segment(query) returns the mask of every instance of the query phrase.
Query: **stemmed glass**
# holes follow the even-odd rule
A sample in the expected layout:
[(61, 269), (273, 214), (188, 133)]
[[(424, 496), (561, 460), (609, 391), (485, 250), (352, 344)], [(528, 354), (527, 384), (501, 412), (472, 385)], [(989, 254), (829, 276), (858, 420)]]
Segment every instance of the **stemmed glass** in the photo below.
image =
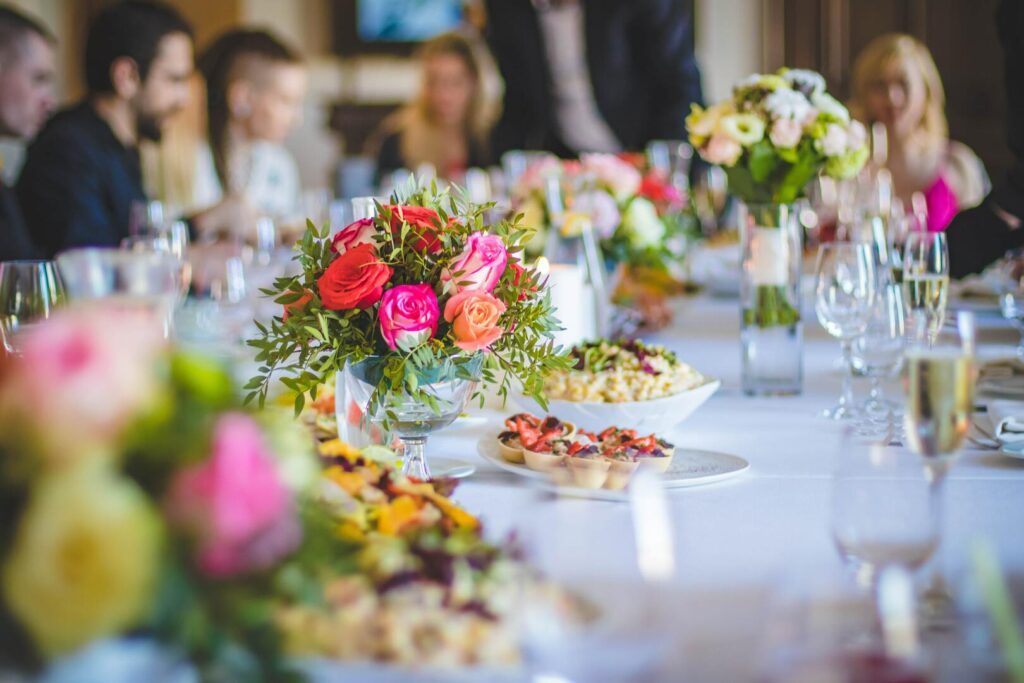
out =
[(905, 459), (899, 450), (878, 442), (859, 438), (847, 427), (843, 435), (839, 459), (833, 477), (832, 519), (831, 528), (833, 539), (842, 557), (854, 567), (858, 581), (863, 588), (876, 588), (879, 574), (888, 567), (897, 566), (913, 572), (925, 564), (938, 546), (940, 534), (939, 502), (937, 493), (918, 464)]
[(944, 323), (949, 285), (949, 263), (947, 243), (945, 234), (917, 230), (907, 234), (903, 255), (903, 294), (912, 325), (912, 337), (916, 340), (933, 341)]
[[(976, 340), (974, 315), (968, 312), (961, 312), (957, 315), (955, 329), (944, 329), (926, 342), (920, 342), (911, 347), (906, 354), (908, 394), (905, 417), (905, 428), (910, 449), (923, 458), (925, 472), (940, 503), (944, 494), (944, 483), (949, 469), (969, 429), (973, 407), (973, 396), (976, 372), (974, 363)], [(925, 595), (925, 608), (934, 615), (940, 615), (947, 610), (950, 600), (940, 574), (937, 570)]]
[(998, 284), (999, 292), (1000, 309), (1002, 314), (1017, 330), (1021, 336), (1017, 348), (1017, 355), (1024, 357), (1024, 267), (1021, 251), (1013, 251), (1006, 255), (998, 268), (999, 280)]
[(42, 260), (20, 260), (0, 263), (0, 333), (5, 351), (10, 354), (20, 353), (19, 338), (21, 334), (43, 320), (47, 319), (64, 300), (64, 287), (53, 262)]
[(893, 282), (889, 272), (883, 270), (879, 275), (879, 284), (865, 331), (853, 342), (852, 357), (854, 369), (869, 378), (871, 386), (868, 398), (861, 409), (869, 420), (878, 420), (884, 422), (888, 430), (892, 425), (892, 410), (881, 389), (881, 379), (895, 376), (902, 366), (905, 341), (904, 308), (901, 288)]
[(841, 392), (837, 406), (825, 412), (825, 416), (834, 419), (852, 419), (856, 412), (853, 406), (851, 364), (853, 340), (866, 331), (873, 307), (877, 284), (875, 261), (869, 245), (862, 243), (843, 243), (835, 242), (821, 245), (818, 256), (815, 310), (819, 321), (830, 335), (840, 340), (843, 356), (844, 374)]

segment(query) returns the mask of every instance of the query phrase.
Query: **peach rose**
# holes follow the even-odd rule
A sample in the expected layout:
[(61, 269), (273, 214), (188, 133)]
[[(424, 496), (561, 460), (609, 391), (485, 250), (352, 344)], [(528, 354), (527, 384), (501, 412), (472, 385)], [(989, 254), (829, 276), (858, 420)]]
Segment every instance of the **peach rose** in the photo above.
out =
[(498, 326), (498, 318), (507, 309), (504, 304), (489, 293), (469, 290), (461, 292), (450, 298), (444, 307), (444, 319), (451, 323), (456, 346), (467, 351), (476, 351), (487, 348), (503, 334), (504, 330)]

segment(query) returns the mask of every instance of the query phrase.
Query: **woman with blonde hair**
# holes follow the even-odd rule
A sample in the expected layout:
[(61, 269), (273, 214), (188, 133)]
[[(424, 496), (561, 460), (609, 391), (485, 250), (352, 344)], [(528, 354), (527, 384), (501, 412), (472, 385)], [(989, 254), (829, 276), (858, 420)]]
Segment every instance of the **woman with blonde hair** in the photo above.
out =
[(446, 33), (432, 39), (423, 45), (418, 54), (422, 67), (421, 90), (415, 99), (384, 121), (377, 137), (378, 172), (382, 175), (400, 168), (415, 169), (425, 164), (430, 164), (441, 178), (459, 180), (467, 168), (487, 165), (486, 139), (488, 134), (479, 62), (469, 41), (459, 33)]
[(980, 204), (988, 189), (988, 178), (981, 161), (965, 144), (950, 140), (945, 112), (945, 94), (940, 75), (928, 48), (913, 36), (902, 34), (887, 34), (874, 39), (859, 53), (853, 68), (853, 94), (850, 113), (867, 124), (882, 123), (887, 130), (888, 148), (886, 164), (892, 175), (896, 194), (909, 206), (912, 195), (921, 191), (927, 200), (930, 231), (943, 230), (957, 211)]

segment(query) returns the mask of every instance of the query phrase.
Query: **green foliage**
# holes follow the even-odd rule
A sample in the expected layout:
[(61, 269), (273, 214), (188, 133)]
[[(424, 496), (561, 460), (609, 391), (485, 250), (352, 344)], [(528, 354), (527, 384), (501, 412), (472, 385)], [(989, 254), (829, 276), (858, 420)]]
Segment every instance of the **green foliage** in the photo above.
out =
[(765, 328), (779, 326), (788, 326), (796, 324), (800, 319), (800, 312), (791, 305), (784, 286), (761, 285), (756, 287), (755, 298), (752, 307), (743, 309), (743, 320), (745, 325)]
[[(380, 358), (370, 410), (383, 406), (390, 395), (403, 394), (436, 408), (436, 400), (426, 386), (432, 369), (445, 368), (458, 377), (481, 379), (481, 386), (498, 385), (498, 394), (505, 398), (517, 379), (527, 393), (541, 401), (542, 378), (545, 372), (566, 367), (565, 352), (552, 341), (560, 326), (536, 273), (528, 269), (516, 284), (511, 264), (520, 262), (519, 254), (532, 234), (515, 220), (487, 225), (484, 215), (491, 205), (472, 205), (462, 195), (433, 188), (402, 195), (396, 191), (389, 203), (429, 207), (439, 214), (435, 227), (441, 250), (434, 254), (417, 249), (418, 228), (403, 220), (387, 205), (378, 204), (375, 222), (377, 256), (394, 270), (387, 288), (405, 284), (432, 284), (442, 312), (435, 337), (406, 352), (389, 349), (381, 334), (377, 307), (331, 311), (323, 306), (317, 281), (334, 259), (327, 225), (318, 230), (311, 222), (295, 249), (300, 275), (279, 278), (266, 293), (282, 306), (297, 301), (306, 291), (313, 296), (304, 309), (291, 311), (287, 321), (281, 316), (258, 323), (259, 336), (247, 342), (257, 351), (258, 374), (245, 385), (246, 402), (257, 401), (262, 406), (275, 378), (295, 394), (295, 413), (301, 412), (307, 399), (315, 398), (319, 386), (344, 367), (372, 357)], [(451, 326), (443, 317), (444, 305), (451, 293), (452, 283), (442, 283), (442, 273), (463, 251), (470, 234), (489, 231), (503, 239), (509, 253), (509, 265), (492, 294), (507, 306), (499, 321), (506, 332), (486, 352), (468, 353), (455, 346)], [(451, 274), (456, 282), (461, 273)]]

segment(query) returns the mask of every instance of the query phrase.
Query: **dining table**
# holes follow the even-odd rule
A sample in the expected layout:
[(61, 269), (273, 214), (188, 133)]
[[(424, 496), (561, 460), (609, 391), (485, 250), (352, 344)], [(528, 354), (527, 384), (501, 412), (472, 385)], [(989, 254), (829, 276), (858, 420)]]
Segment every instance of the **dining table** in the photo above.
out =
[[(627, 502), (568, 497), (494, 465), (477, 452), (481, 440), (494, 438), (505, 416), (517, 410), (515, 403), (502, 407), (493, 400), (429, 439), (428, 455), (466, 460), (477, 468), (456, 489), (455, 500), (481, 519), (487, 536), (497, 541), (512, 537), (544, 574), (591, 597), (632, 633), (655, 632), (667, 642), (656, 669), (641, 680), (696, 681), (799, 680), (792, 658), (813, 656), (818, 639), (834, 644), (843, 638), (849, 611), (838, 607), (848, 599), (857, 604), (857, 588), (830, 534), (833, 479), (847, 422), (827, 419), (821, 415), (838, 397), (842, 373), (839, 344), (816, 322), (812, 307), (803, 314), (803, 389), (798, 395), (753, 397), (741, 392), (740, 315), (737, 299), (702, 295), (672, 299), (673, 323), (665, 329), (645, 336), (645, 341), (663, 345), (705, 375), (722, 381), (716, 395), (665, 436), (680, 449), (690, 448), (736, 455), (750, 462), (749, 468), (731, 478), (704, 485), (666, 490), (672, 574), (653, 581), (639, 569), (633, 507)], [(923, 628), (921, 665), (935, 681), (1003, 680), (998, 652), (972, 585), (972, 552), (979, 541), (990, 546), (1011, 583), (1024, 576), (1024, 461), (966, 442), (948, 475), (940, 546), (929, 565), (915, 574), (919, 591), (938, 569), (953, 597), (953, 619), (944, 626)], [(998, 308), (977, 306), (981, 360), (1014, 354), (1018, 334), (998, 316)], [(534, 680), (565, 681), (638, 680), (597, 656), (589, 672)], [(899, 377), (884, 382), (888, 397), (901, 404), (904, 398)], [(855, 383), (859, 401), (867, 395), (867, 379)], [(908, 459), (920, 457), (901, 445), (896, 446)]]

